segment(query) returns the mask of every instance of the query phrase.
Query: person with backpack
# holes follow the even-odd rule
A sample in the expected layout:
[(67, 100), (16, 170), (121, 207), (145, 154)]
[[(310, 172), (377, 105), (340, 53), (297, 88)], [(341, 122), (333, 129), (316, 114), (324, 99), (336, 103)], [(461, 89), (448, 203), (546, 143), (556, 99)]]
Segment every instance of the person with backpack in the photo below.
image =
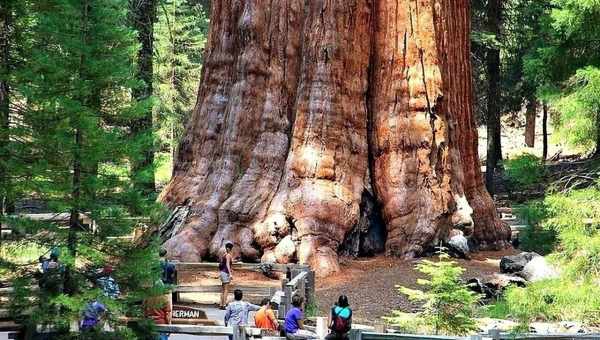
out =
[(161, 271), (162, 272), (161, 277), (162, 282), (166, 285), (176, 285), (176, 268), (175, 264), (169, 261), (166, 257), (167, 253), (166, 249), (161, 248), (159, 252)]
[(348, 334), (350, 331), (352, 323), (352, 310), (350, 309), (347, 296), (342, 295), (338, 297), (338, 302), (331, 308), (329, 327), (331, 332), (324, 338), (327, 340), (349, 340)]
[(47, 295), (52, 296), (57, 295), (62, 293), (64, 289), (64, 277), (65, 269), (63, 264), (59, 260), (60, 252), (58, 248), (53, 248), (50, 254), (50, 258), (47, 260), (40, 258), (42, 272), (39, 284), (40, 287)]

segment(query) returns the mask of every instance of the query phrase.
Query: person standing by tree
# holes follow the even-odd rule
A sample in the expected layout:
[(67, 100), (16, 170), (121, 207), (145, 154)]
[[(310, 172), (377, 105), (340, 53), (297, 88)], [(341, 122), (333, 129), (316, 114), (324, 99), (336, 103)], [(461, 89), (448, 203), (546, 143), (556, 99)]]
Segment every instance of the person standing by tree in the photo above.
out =
[(232, 257), (233, 243), (227, 242), (225, 246), (225, 252), (222, 256), (219, 263), (219, 274), (222, 284), (222, 289), (220, 305), (221, 309), (225, 309), (226, 307), (228, 293), (230, 284), (233, 279), (232, 262)]

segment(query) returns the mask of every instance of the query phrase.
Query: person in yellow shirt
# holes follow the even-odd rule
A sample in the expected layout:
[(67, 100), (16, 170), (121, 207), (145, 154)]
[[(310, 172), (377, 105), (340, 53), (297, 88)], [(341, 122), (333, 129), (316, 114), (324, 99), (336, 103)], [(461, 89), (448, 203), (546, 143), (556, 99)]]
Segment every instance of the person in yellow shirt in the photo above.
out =
[(277, 331), (279, 328), (279, 324), (272, 308), (273, 307), (269, 299), (266, 298), (261, 301), (261, 307), (255, 314), (255, 325), (257, 328), (266, 329)]

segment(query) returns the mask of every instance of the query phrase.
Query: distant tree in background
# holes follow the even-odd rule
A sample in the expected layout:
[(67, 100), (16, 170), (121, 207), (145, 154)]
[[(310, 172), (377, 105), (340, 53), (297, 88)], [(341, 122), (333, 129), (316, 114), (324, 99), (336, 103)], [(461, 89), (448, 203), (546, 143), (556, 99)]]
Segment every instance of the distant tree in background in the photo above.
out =
[(139, 116), (131, 118), (127, 125), (130, 130), (131, 138), (137, 142), (139, 148), (132, 150), (130, 155), (132, 169), (131, 176), (135, 189), (145, 196), (150, 195), (154, 198), (155, 188), (155, 179), (154, 168), (155, 148), (153, 126), (152, 107), (154, 103), (153, 98), (153, 73), (154, 63), (153, 59), (154, 45), (154, 24), (156, 20), (156, 13), (158, 0), (129, 0), (129, 15), (132, 26), (136, 31), (139, 45), (136, 61), (137, 66), (136, 77), (141, 84), (133, 88), (133, 95), (144, 107)]
[(591, 151), (595, 149), (595, 156), (600, 155), (600, 94), (600, 52), (596, 47), (600, 37), (600, 4), (596, 1), (555, 0), (545, 11), (540, 32), (540, 38), (525, 60), (525, 69), (527, 77), (538, 85), (538, 93), (556, 112), (553, 119), (558, 139), (565, 141), (572, 146), (580, 147), (584, 151)]
[[(486, 64), (488, 79), (487, 112), (486, 116), (487, 134), (486, 176), (485, 176), (487, 191), (494, 193), (493, 178), (500, 161), (502, 160), (501, 142), (500, 99), (500, 77), (501, 73), (500, 46), (496, 45), (490, 45), (487, 51), (486, 58)], [(501, 0), (488, 0), (486, 10), (486, 30), (498, 40), (501, 31), (502, 11), (503, 9)]]
[[(168, 177), (170, 177), (171, 161), (175, 155), (177, 146), (184, 130), (184, 125), (191, 113), (196, 100), (196, 95), (203, 60), (202, 56), (208, 30), (208, 10), (202, 2), (186, 0), (171, 0), (169, 1), (159, 1), (158, 10), (158, 20), (156, 24), (154, 33), (155, 39), (154, 67), (155, 80), (153, 84), (155, 93), (159, 104), (155, 107), (156, 127), (160, 144), (156, 147), (160, 150), (168, 150), (168, 154), (162, 153), (158, 155), (159, 161), (168, 163)], [(157, 172), (157, 181), (165, 180), (165, 176)]]

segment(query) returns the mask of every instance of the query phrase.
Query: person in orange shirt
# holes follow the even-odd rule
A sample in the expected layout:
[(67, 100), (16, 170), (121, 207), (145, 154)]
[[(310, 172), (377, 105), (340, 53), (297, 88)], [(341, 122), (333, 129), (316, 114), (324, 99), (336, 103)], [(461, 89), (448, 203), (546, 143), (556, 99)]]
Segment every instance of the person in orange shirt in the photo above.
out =
[(261, 301), (261, 308), (256, 312), (255, 317), (255, 325), (257, 328), (266, 329), (277, 331), (279, 328), (279, 324), (272, 308), (271, 301), (266, 298)]

